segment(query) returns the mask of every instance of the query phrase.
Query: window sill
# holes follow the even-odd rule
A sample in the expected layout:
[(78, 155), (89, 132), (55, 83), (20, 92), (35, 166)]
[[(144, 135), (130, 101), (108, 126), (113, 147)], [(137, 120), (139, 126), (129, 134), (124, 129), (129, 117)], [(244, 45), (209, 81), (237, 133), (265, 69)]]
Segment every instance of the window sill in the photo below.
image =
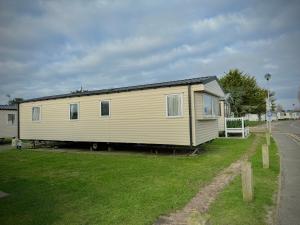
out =
[(167, 119), (174, 119), (183, 118), (183, 116), (166, 116)]
[(196, 119), (198, 120), (216, 120), (220, 117), (216, 116), (204, 116), (202, 117)]
[(108, 119), (112, 116), (109, 115), (107, 116), (100, 116), (100, 118), (104, 119)]

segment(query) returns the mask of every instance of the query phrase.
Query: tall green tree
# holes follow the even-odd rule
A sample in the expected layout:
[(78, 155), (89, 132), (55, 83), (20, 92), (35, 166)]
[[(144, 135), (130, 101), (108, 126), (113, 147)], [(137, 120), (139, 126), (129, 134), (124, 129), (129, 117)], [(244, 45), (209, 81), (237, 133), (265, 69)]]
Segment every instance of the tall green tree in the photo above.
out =
[[(247, 113), (254, 113), (260, 115), (266, 111), (266, 106), (267, 90), (259, 87), (256, 81), (255, 77), (248, 75), (237, 69), (232, 69), (220, 79), (220, 82), (223, 87), (224, 91), (231, 94), (231, 98), (230, 102), (231, 110), (235, 116), (243, 116)], [(271, 93), (272, 98), (274, 102), (275, 101), (274, 97), (275, 93)]]

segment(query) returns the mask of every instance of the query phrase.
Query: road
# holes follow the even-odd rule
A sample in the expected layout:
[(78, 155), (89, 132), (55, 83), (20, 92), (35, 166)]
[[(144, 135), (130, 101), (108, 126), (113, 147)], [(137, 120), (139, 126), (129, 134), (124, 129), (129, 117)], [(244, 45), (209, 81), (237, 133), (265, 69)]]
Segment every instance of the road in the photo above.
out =
[(279, 199), (278, 216), (278, 225), (300, 225), (300, 121), (298, 120), (296, 121), (284, 121), (276, 123), (272, 131), (272, 135), (277, 143), (281, 157), (281, 187)]

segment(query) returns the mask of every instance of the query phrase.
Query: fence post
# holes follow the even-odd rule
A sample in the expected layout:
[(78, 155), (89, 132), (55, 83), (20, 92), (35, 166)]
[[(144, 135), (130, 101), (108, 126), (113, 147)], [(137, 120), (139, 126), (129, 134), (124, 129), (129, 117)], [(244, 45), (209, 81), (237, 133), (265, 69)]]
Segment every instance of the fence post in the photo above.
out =
[(270, 144), (270, 133), (268, 132), (266, 132), (266, 140), (268, 147)]
[(267, 144), (263, 144), (262, 147), (262, 156), (263, 164), (263, 168), (269, 168), (269, 148)]
[(245, 138), (244, 124), (244, 118), (242, 116), (242, 137)]
[(227, 130), (227, 118), (225, 116), (225, 137), (227, 138), (228, 137)]
[(252, 167), (250, 162), (249, 162), (246, 161), (241, 163), (241, 170), (242, 184), (243, 200), (247, 202), (248, 202), (252, 201), (253, 197), (253, 180)]

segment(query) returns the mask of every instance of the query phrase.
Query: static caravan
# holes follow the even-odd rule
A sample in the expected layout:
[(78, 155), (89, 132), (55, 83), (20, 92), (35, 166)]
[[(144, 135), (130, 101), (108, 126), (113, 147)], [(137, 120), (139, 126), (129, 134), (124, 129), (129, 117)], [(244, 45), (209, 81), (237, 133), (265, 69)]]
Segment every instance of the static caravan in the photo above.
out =
[(284, 115), (284, 119), (288, 120), (292, 119), (292, 113), (290, 112), (285, 112)]
[(224, 93), (216, 77), (212, 76), (136, 86), (57, 95), (26, 100), (19, 104), (20, 119), (19, 124), (19, 139), (34, 140), (44, 140), (101, 143), (131, 143), (188, 146), (193, 147), (218, 137), (218, 121), (219, 99), (224, 97)]
[(259, 121), (259, 115), (257, 114), (246, 114), (245, 117), (247, 120), (252, 121)]
[(272, 113), (272, 121), (277, 121), (278, 119), (277, 113), (273, 112)]
[(17, 106), (13, 105), (0, 105), (0, 139), (7, 138), (17, 137), (18, 127), (18, 119)]
[(218, 123), (218, 130), (220, 133), (225, 132), (225, 101), (224, 99), (220, 99), (219, 104), (219, 108)]
[(286, 113), (282, 112), (277, 112), (277, 116), (278, 120), (283, 120), (284, 118), (284, 114)]
[(299, 119), (300, 115), (300, 113), (298, 112), (293, 112), (292, 115), (292, 119), (296, 120)]

